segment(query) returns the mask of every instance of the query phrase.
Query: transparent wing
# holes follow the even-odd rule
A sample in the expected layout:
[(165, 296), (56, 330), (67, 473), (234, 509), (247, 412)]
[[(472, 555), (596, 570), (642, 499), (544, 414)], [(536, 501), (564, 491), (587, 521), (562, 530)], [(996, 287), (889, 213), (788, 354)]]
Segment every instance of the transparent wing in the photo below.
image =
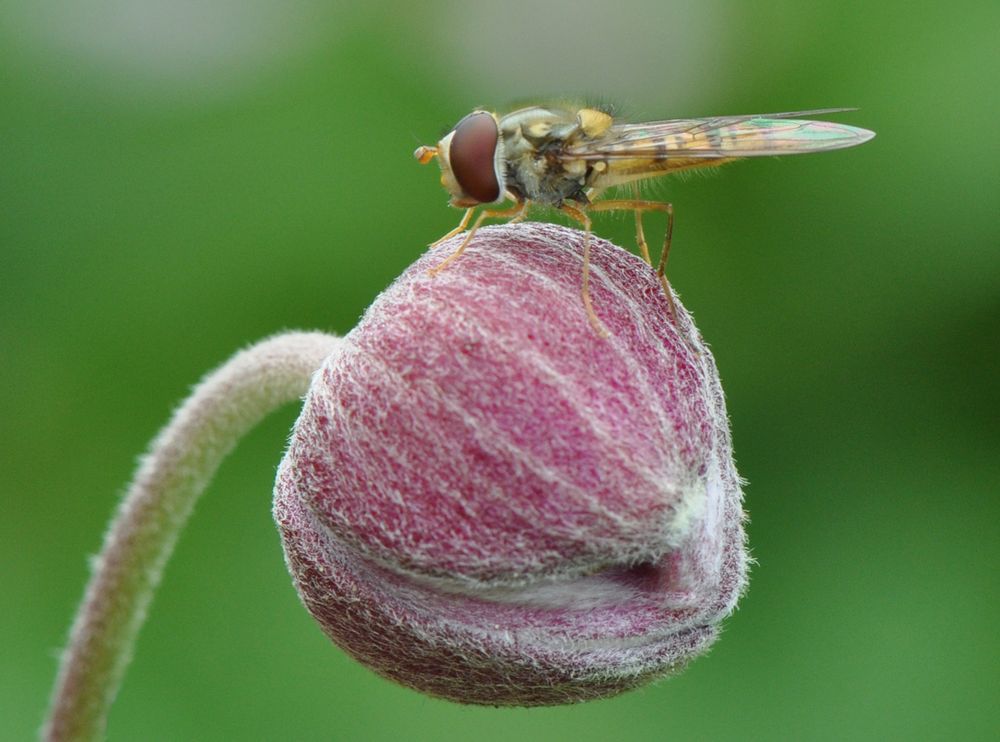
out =
[(671, 120), (638, 124), (616, 124), (602, 137), (577, 143), (566, 148), (562, 154), (568, 159), (600, 160), (647, 159), (655, 160), (680, 159), (724, 159), (806, 153), (839, 149), (858, 145), (874, 137), (874, 132), (853, 126), (823, 121), (797, 119), (793, 117), (831, 113), (855, 109), (819, 109), (811, 111)]

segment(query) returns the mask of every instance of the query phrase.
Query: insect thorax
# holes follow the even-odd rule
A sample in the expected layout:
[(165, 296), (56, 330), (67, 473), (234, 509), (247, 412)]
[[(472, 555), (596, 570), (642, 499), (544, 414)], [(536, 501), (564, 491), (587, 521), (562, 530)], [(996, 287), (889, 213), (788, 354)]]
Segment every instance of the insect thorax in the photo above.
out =
[(514, 160), (507, 159), (507, 186), (509, 190), (522, 198), (539, 203), (557, 206), (568, 200), (585, 202), (585, 178), (572, 176), (564, 171), (560, 164), (547, 162), (544, 156), (526, 154)]
[(561, 156), (565, 146), (579, 133), (577, 122), (561, 112), (554, 112), (541, 109), (532, 109), (503, 118), (501, 122), (501, 135), (503, 139), (506, 182), (506, 188), (519, 197), (539, 203), (557, 206), (568, 200), (582, 202), (587, 202), (585, 192), (591, 172), (584, 160), (566, 160)]

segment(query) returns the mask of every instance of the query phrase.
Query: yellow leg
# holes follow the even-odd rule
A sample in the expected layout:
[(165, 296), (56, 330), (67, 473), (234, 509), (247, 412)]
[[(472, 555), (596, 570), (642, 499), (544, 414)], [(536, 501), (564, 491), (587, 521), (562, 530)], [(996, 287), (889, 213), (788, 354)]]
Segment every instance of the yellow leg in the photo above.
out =
[(465, 230), (474, 211), (474, 208), (468, 208), (465, 212), (458, 226), (441, 237), (429, 245), (429, 248), (432, 249), (456, 235)]
[(674, 215), (672, 204), (638, 199), (625, 199), (599, 201), (589, 206), (590, 211), (630, 210), (635, 213), (637, 238), (638, 245), (643, 258), (648, 264), (652, 265), (642, 226), (641, 217), (642, 213), (648, 211), (659, 211), (667, 214), (667, 223), (664, 241), (656, 272), (667, 299), (672, 317), (676, 322), (677, 316), (672, 294), (665, 273), (666, 266), (672, 239)]
[(522, 222), (526, 217), (528, 213), (528, 203), (529, 202), (525, 201), (521, 210), (519, 214), (518, 214), (508, 221), (508, 224), (516, 224)]
[[(436, 276), (452, 263), (460, 257), (470, 242), (483, 221), (488, 218), (507, 217), (512, 217), (512, 221), (519, 221), (524, 218), (528, 205), (528, 201), (520, 201), (508, 209), (492, 210), (483, 210), (478, 216), (458, 249), (436, 266), (427, 271), (430, 276)], [(458, 228), (437, 242), (440, 242), (461, 231), (471, 215), (472, 209), (469, 209)]]
[(642, 257), (647, 264), (652, 267), (650, 252), (645, 238), (641, 214), (643, 213), (639, 210), (635, 210), (634, 213), (636, 228), (636, 239)]
[[(640, 253), (646, 263), (652, 268), (652, 264), (649, 249), (646, 240), (642, 220), (642, 210), (638, 209), (633, 210), (635, 220), (636, 232), (636, 238)], [(634, 199), (640, 199), (640, 194), (639, 187), (637, 183), (632, 183), (630, 188)]]
[(584, 226), (585, 232), (585, 238), (583, 256), (583, 270), (581, 295), (587, 317), (593, 329), (600, 337), (606, 338), (611, 335), (599, 318), (593, 308), (589, 290), (590, 268), (591, 226), (591, 220), (587, 213), (581, 209), (564, 204), (560, 209)]

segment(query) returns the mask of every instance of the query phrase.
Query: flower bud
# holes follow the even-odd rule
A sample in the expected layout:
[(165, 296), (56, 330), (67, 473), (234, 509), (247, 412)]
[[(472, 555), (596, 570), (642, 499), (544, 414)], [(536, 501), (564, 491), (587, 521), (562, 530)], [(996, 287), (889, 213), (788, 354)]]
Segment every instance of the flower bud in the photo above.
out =
[(481, 229), (462, 258), (435, 277), (427, 274), (459, 244), (453, 239), (425, 255), (380, 296), (315, 377), (277, 477), (274, 507), (288, 565), (303, 603), (332, 640), (376, 672), (425, 693), (465, 703), (534, 706), (610, 696), (680, 668), (715, 640), (719, 622), (732, 611), (747, 579), (740, 483), (734, 466), (723, 395), (714, 361), (678, 299), (672, 309), (653, 271), (634, 255), (593, 237), (590, 291), (596, 312), (611, 334), (601, 339), (587, 320), (580, 292), (583, 233), (552, 225), (525, 224)]

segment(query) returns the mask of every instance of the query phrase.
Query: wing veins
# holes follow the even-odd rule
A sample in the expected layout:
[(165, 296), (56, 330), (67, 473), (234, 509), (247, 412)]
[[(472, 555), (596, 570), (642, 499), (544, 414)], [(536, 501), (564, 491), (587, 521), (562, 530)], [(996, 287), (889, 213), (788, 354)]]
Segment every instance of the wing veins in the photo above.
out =
[[(620, 124), (613, 126), (608, 137), (567, 148), (563, 155), (568, 159), (599, 160), (693, 158), (698, 159), (715, 159), (807, 153), (844, 148), (867, 141), (873, 133), (856, 127), (813, 119), (781, 121), (793, 117), (857, 110), (846, 108), (829, 108), (784, 113), (725, 116), (697, 119), (678, 119), (636, 124)], [(687, 146), (676, 139), (705, 137), (697, 146)], [(816, 136), (810, 139), (809, 130), (814, 126)], [(713, 133), (719, 140), (717, 144), (711, 141)], [(752, 145), (759, 140), (760, 146)]]

